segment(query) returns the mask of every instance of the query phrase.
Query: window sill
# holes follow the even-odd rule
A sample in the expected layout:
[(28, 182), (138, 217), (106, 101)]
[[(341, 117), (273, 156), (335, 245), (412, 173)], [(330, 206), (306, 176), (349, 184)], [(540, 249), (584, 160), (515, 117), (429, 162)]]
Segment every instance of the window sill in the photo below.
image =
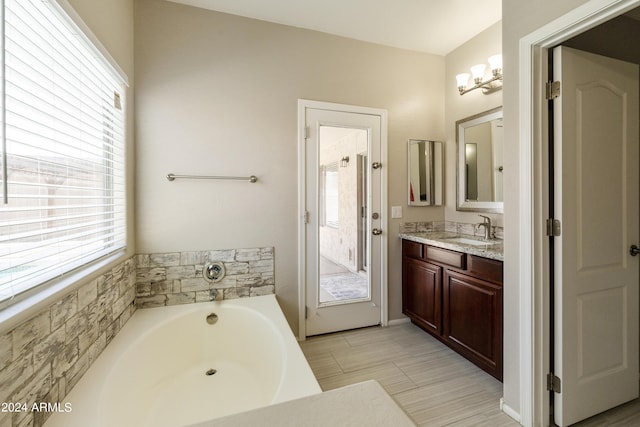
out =
[(62, 278), (53, 280), (46, 284), (41, 285), (37, 291), (29, 295), (16, 297), (16, 301), (0, 310), (0, 334), (6, 333), (20, 324), (48, 307), (69, 293), (92, 280), (100, 274), (115, 266), (117, 263), (125, 261), (127, 257), (126, 249), (122, 249), (108, 256), (90, 264)]

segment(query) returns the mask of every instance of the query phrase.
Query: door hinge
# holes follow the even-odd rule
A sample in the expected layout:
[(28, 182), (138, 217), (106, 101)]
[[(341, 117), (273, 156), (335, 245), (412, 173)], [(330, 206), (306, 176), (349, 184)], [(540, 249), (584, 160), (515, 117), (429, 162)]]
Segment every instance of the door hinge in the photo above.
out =
[(550, 237), (557, 237), (561, 235), (561, 222), (558, 220), (551, 218), (550, 218), (546, 220), (546, 235)]
[(548, 100), (552, 100), (560, 96), (560, 93), (561, 85), (560, 81), (554, 81), (552, 82), (548, 82), (546, 83), (545, 92), (545, 98)]
[(305, 126), (302, 131), (302, 136), (305, 140), (310, 138), (310, 128), (309, 126)]
[(561, 393), (561, 379), (553, 374), (554, 373), (548, 373), (547, 376), (547, 391), (552, 391), (556, 393)]
[(303, 215), (303, 219), (305, 224), (308, 224), (310, 221), (310, 216), (309, 211), (305, 211)]
[(308, 308), (309, 307), (305, 306), (305, 319), (308, 319)]

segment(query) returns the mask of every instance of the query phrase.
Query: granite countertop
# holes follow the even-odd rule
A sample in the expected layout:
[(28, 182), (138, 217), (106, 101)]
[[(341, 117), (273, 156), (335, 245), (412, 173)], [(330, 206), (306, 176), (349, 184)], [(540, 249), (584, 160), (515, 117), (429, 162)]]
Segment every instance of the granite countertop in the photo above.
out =
[(405, 240), (426, 244), (433, 246), (465, 253), (500, 261), (505, 260), (503, 255), (504, 249), (503, 240), (495, 239), (490, 241), (485, 244), (470, 244), (458, 241), (453, 241), (449, 239), (469, 239), (480, 242), (483, 240), (480, 238), (452, 232), (428, 231), (430, 232), (410, 232), (400, 233), (399, 237)]

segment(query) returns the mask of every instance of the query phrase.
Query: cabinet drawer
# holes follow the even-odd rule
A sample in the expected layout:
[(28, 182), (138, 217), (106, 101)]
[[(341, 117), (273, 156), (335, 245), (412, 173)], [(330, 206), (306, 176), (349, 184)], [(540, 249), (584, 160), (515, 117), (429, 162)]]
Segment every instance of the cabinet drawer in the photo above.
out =
[(481, 257), (470, 255), (468, 261), (468, 272), (474, 276), (480, 277), (486, 280), (497, 283), (503, 283), (503, 262)]
[(418, 259), (424, 259), (424, 246), (423, 244), (406, 240), (403, 240), (402, 247), (402, 255), (408, 257)]
[(426, 246), (426, 259), (443, 264), (445, 264), (457, 268), (461, 269), (465, 269), (466, 265), (466, 254), (458, 252), (431, 246)]

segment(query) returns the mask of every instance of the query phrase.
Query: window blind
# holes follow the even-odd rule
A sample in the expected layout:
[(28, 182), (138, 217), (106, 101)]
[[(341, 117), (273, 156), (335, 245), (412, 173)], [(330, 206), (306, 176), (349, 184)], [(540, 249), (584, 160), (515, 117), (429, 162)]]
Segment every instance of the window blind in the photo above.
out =
[(42, 0), (4, 0), (3, 13), (2, 85), (4, 89), (1, 99), (3, 185), (6, 204), (0, 204), (0, 302), (125, 247), (126, 239), (125, 170), (125, 132), (123, 108), (123, 82), (112, 70), (80, 30), (58, 6)]

